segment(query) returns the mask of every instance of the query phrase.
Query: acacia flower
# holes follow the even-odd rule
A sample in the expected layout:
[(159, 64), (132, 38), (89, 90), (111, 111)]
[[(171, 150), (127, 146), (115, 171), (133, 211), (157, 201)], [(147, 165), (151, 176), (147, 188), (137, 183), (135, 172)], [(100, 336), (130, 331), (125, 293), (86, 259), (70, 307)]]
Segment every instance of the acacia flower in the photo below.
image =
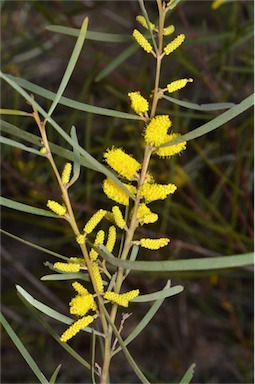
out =
[(108, 251), (111, 252), (112, 252), (116, 241), (116, 230), (115, 226), (110, 226), (108, 234), (108, 238), (105, 246)]
[(88, 290), (81, 284), (78, 282), (76, 281), (72, 283), (72, 286), (77, 293), (81, 295), (85, 295), (89, 294)]
[(73, 272), (73, 273), (81, 271), (80, 270), (80, 265), (77, 263), (69, 263), (57, 262), (53, 264), (53, 268), (60, 270), (58, 271), (69, 272)]
[(123, 217), (122, 213), (119, 207), (118, 206), (114, 206), (112, 209), (113, 214), (116, 225), (121, 229), (124, 229), (126, 226), (126, 222)]
[[(115, 201), (120, 204), (127, 206), (129, 203), (129, 195), (112, 180), (108, 178), (103, 181), (103, 190), (107, 197)], [(130, 192), (134, 194), (136, 193), (136, 189), (133, 185), (123, 184)]]
[(72, 314), (78, 316), (84, 316), (90, 309), (94, 311), (97, 309), (97, 306), (92, 295), (92, 294), (89, 293), (85, 295), (84, 294), (80, 295), (81, 294), (76, 295), (69, 303), (70, 307), (70, 314)]
[(146, 203), (149, 203), (156, 200), (164, 200), (169, 194), (173, 194), (177, 188), (174, 184), (168, 184), (164, 185), (155, 183), (151, 184), (149, 183), (145, 183), (139, 188), (138, 193), (141, 196), (145, 199)]
[(66, 212), (66, 208), (65, 206), (60, 204), (57, 202), (52, 200), (48, 200), (47, 205), (48, 209), (49, 208), (55, 213), (60, 216), (64, 216)]
[(91, 217), (87, 223), (84, 228), (84, 232), (87, 234), (90, 234), (95, 228), (105, 215), (106, 213), (106, 211), (102, 209), (100, 209)]
[(135, 39), (140, 46), (148, 53), (151, 53), (153, 49), (152, 46), (144, 36), (136, 29), (134, 29), (133, 34), (132, 34)]
[(183, 42), (185, 40), (185, 36), (184, 34), (180, 34), (172, 41), (169, 44), (168, 43), (164, 49), (165, 54), (168, 55), (178, 48)]
[(82, 329), (86, 327), (91, 323), (95, 320), (94, 319), (93, 316), (88, 315), (80, 319), (75, 322), (64, 332), (60, 338), (60, 341), (65, 342), (72, 338), (73, 337)]
[[(171, 145), (157, 148), (157, 149), (155, 152), (158, 156), (163, 157), (169, 157), (181, 152), (182, 151), (186, 149), (186, 145), (187, 143), (188, 142), (184, 141), (183, 142), (176, 144)], [(170, 142), (180, 137), (181, 137), (181, 135), (177, 133), (173, 133), (169, 135), (166, 135), (163, 144), (169, 142)]]
[(105, 299), (117, 304), (121, 306), (128, 307), (129, 302), (139, 295), (139, 289), (135, 289), (137, 290), (132, 290), (128, 292), (121, 294), (120, 294), (113, 292), (107, 292), (103, 295)]
[(139, 115), (141, 116), (146, 112), (149, 110), (149, 104), (147, 100), (142, 96), (141, 95), (139, 91), (135, 91), (137, 92), (132, 92), (128, 93), (129, 99), (130, 97), (131, 105), (132, 109)]
[(81, 234), (80, 234), (76, 236), (76, 241), (79, 245), (84, 244), (85, 240), (85, 235)]
[(141, 225), (146, 224), (153, 223), (157, 221), (158, 219), (158, 215), (155, 213), (151, 212), (151, 210), (147, 207), (145, 203), (141, 203), (138, 208), (137, 214), (137, 218), (138, 218)]
[(72, 164), (70, 163), (66, 163), (63, 170), (61, 178), (63, 185), (65, 185), (69, 183), (72, 169)]
[(163, 143), (164, 143), (164, 139), (167, 134), (168, 129), (171, 127), (171, 121), (168, 115), (158, 115), (152, 119), (145, 129), (144, 135), (145, 141), (148, 144), (152, 146), (156, 146), (157, 147)]
[(40, 153), (45, 154), (47, 153), (47, 151), (46, 147), (42, 147), (40, 150)]
[(104, 291), (102, 278), (100, 273), (98, 264), (96, 262), (92, 262), (91, 266), (92, 268), (92, 272), (95, 279), (96, 289), (97, 292), (103, 293)]
[[(148, 29), (148, 25), (146, 20), (144, 16), (140, 15), (139, 14), (136, 18), (136, 19), (144, 28)], [(150, 22), (150, 25), (149, 23), (151, 30), (153, 30), (155, 29), (155, 25), (154, 24)]]
[(167, 245), (170, 241), (168, 238), (153, 239), (143, 238), (141, 239), (140, 240), (140, 245), (145, 248), (151, 249), (152, 250), (156, 250)]
[(163, 28), (163, 35), (166, 36), (167, 36), (171, 34), (175, 31), (175, 27), (173, 25), (169, 25), (168, 27)]
[(184, 78), (186, 79), (181, 79), (174, 81), (167, 85), (167, 89), (169, 93), (171, 93), (184, 87), (185, 87), (188, 82), (193, 82), (193, 79), (191, 78), (188, 79)]
[(108, 149), (104, 154), (104, 156), (108, 165), (122, 176), (126, 178), (128, 180), (132, 180), (138, 171), (141, 167), (141, 164), (130, 155), (125, 153), (122, 149), (118, 148), (111, 148), (113, 149)]
[[(105, 234), (103, 230), (99, 230), (97, 234), (94, 242), (94, 246), (98, 247), (100, 245), (98, 244), (103, 244), (105, 236)], [(96, 260), (98, 256), (98, 252), (92, 248), (90, 251), (89, 256), (91, 260)]]

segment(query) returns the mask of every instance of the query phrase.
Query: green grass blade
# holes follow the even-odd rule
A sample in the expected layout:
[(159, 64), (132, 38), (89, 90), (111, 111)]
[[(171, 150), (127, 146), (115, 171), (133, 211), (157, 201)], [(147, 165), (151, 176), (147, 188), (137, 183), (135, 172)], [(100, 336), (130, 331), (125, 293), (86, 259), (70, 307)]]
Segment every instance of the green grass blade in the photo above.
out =
[(201, 104), (201, 105), (194, 103), (183, 101), (169, 96), (165, 96), (164, 94), (163, 98), (176, 104), (190, 109), (204, 111), (210, 111), (226, 109), (233, 108), (231, 107), (235, 106), (235, 103), (228, 102), (226, 103), (217, 103)]
[(254, 103), (254, 95), (250, 95), (240, 103), (236, 105), (227, 111), (218, 116), (212, 120), (199, 127), (175, 140), (161, 145), (160, 147), (171, 146), (169, 145), (177, 144), (184, 141), (189, 141), (206, 134), (218, 128), (239, 115), (251, 107)]
[(175, 295), (183, 291), (184, 287), (180, 285), (176, 285), (178, 286), (171, 287), (167, 289), (164, 289), (160, 291), (149, 294), (144, 295), (140, 295), (131, 301), (134, 302), (143, 302), (154, 301), (160, 299), (164, 299), (171, 296)]
[(69, 257), (63, 256), (53, 251), (49, 250), (45, 248), (30, 242), (13, 234), (6, 231), (0, 228), (0, 232), (18, 241), (31, 247), (39, 250), (45, 253), (61, 259), (65, 261), (69, 261)]
[[(87, 31), (87, 34), (86, 39), (89, 40), (107, 42), (114, 43), (131, 41), (131, 36), (129, 35), (117, 34), (105, 33), (99, 32)], [(79, 30), (75, 28), (72, 28), (59, 25), (47, 25), (46, 29), (53, 32), (64, 34), (70, 36), (77, 37), (79, 34)]]
[(31, 369), (40, 382), (40, 383), (45, 384), (49, 383), (48, 381), (41, 371), (36, 363), (23, 344), (12, 328), (8, 322), (2, 314), (0, 314), (0, 319), (1, 323), (9, 336)]
[(201, 258), (178, 260), (156, 261), (124, 261), (116, 258), (111, 255), (108, 251), (104, 245), (99, 245), (98, 249), (100, 254), (111, 264), (115, 266), (134, 270), (155, 272), (157, 271), (161, 272), (182, 271), (200, 271), (221, 269), (238, 267), (243, 266), (252, 265), (254, 262), (254, 253), (248, 253), (240, 255), (224, 256), (219, 257)]
[(52, 212), (42, 209), (33, 207), (4, 197), (0, 196), (0, 205), (19, 211), (20, 211), (32, 214), (37, 215), (48, 217), (56, 218), (60, 218), (61, 217), (57, 215)]
[(49, 381), (50, 384), (55, 384), (56, 382), (57, 377), (59, 372), (61, 368), (61, 364), (59, 364), (56, 368), (51, 377)]
[(23, 111), (19, 110), (7, 109), (0, 109), (0, 114), (3, 115), (14, 115), (23, 116), (27, 116), (31, 117), (32, 115), (33, 114)]
[(0, 136), (0, 143), (8, 145), (12, 147), (18, 148), (28, 152), (33, 153), (37, 155), (42, 156), (42, 154), (37, 150), (33, 148), (27, 146), (14, 140), (7, 138), (3, 136)]
[[(53, 318), (58, 321), (68, 325), (73, 324), (74, 320), (66, 316), (61, 314), (55, 310), (35, 299), (24, 289), (20, 286), (16, 284), (16, 288), (19, 294), (29, 303), (35, 308), (41, 312), (52, 318)], [(92, 330), (89, 326), (82, 330), (91, 334)], [(94, 331), (97, 335), (101, 335), (102, 337), (102, 334), (96, 331)]]
[(78, 38), (71, 56), (67, 66), (66, 70), (62, 79), (58, 90), (51, 106), (48, 113), (48, 116), (51, 116), (59, 101), (65, 89), (72, 74), (83, 46), (86, 36), (87, 29), (88, 23), (88, 18), (86, 17), (83, 22), (80, 30)]
[[(73, 176), (71, 179), (69, 184), (71, 185), (79, 178), (80, 172), (81, 160), (79, 150), (78, 152), (74, 146), (73, 149), (74, 160), (73, 171)], [(79, 144), (75, 126), (72, 126), (70, 134), (73, 141), (78, 145), (80, 145)]]
[(78, 279), (86, 281), (90, 281), (89, 277), (83, 273), (82, 273), (76, 272), (78, 273), (64, 273), (54, 274), (42, 276), (40, 280), (45, 281), (53, 281), (71, 280)]
[(196, 364), (193, 363), (188, 369), (179, 383), (180, 384), (189, 384), (193, 377), (194, 373), (194, 369), (196, 365)]
[(99, 72), (95, 79), (96, 82), (98, 82), (105, 78), (108, 75), (121, 64), (129, 58), (132, 54), (138, 50), (139, 46), (138, 44), (133, 44), (126, 49), (106, 66), (103, 70)]
[[(124, 119), (141, 120), (140, 116), (133, 114), (118, 111), (95, 106), (79, 102), (62, 96), (59, 101), (59, 104), (64, 105), (70, 108), (99, 115), (114, 117)], [(49, 100), (54, 100), (55, 96), (55, 93), (41, 87), (23, 79), (9, 75), (1, 74), (1, 77), (7, 81), (9, 78), (9, 84), (13, 85), (15, 83), (28, 90), (45, 98)], [(27, 98), (27, 96), (23, 96)]]

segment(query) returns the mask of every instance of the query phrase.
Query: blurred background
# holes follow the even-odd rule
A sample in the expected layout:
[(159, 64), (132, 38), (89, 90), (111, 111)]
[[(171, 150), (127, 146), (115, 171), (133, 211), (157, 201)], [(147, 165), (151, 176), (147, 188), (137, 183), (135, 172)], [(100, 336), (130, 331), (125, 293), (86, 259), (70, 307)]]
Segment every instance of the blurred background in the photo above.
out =
[[(208, 272), (149, 274), (134, 272), (129, 275), (127, 289), (139, 288), (144, 294), (161, 289), (170, 277), (173, 285), (182, 284), (185, 288), (183, 293), (166, 300), (150, 324), (128, 348), (149, 380), (154, 383), (177, 383), (191, 363), (197, 363), (193, 383), (253, 383), (253, 269), (248, 267), (234, 269)], [(154, 58), (139, 48), (105, 77), (103, 69), (134, 42), (131, 35), (134, 28), (143, 29), (134, 19), (141, 13), (138, 1), (1, 1), (2, 71), (24, 79), (56, 93), (75, 43), (75, 38), (46, 30), (47, 25), (61, 25), (79, 29), (85, 16), (89, 17), (89, 31), (127, 35), (127, 42), (115, 43), (86, 40), (79, 60), (64, 95), (80, 102), (131, 113), (127, 92), (138, 90), (148, 99), (153, 88), (155, 65)], [(165, 201), (151, 203), (150, 208), (162, 218), (156, 223), (140, 228), (139, 235), (151, 237), (164, 236), (171, 238), (169, 246), (159, 252), (140, 251), (139, 260), (162, 260), (212, 257), (253, 252), (253, 111), (251, 109), (208, 135), (189, 142), (185, 152), (168, 160), (152, 157), (151, 171), (158, 183), (175, 182), (178, 186), (177, 192)], [(181, 1), (167, 21), (174, 25), (177, 33), (186, 34), (185, 44), (163, 61), (161, 87), (178, 78), (192, 77), (194, 82), (172, 96), (178, 99), (200, 104), (226, 102), (239, 103), (253, 92), (253, 1), (234, 1), (226, 3), (216, 10), (211, 10), (212, 1)], [(17, 296), (15, 284), (19, 284), (39, 300), (68, 316), (68, 304), (73, 294), (70, 281), (44, 282), (39, 279), (51, 271), (43, 263), (57, 259), (2, 234), (2, 311), (48, 379), (58, 364), (63, 364), (57, 383), (90, 383), (89, 373), (60, 347), (37, 321)], [(82, 112), (59, 105), (52, 116), (69, 135), (72, 124), (76, 127), (80, 144), (100, 162), (103, 158), (103, 152), (113, 145), (122, 147), (138, 159), (142, 159), (141, 125), (137, 121), (125, 120)], [(42, 158), (27, 152), (2, 145), (1, 176), (2, 196), (43, 209), (48, 198), (59, 200), (59, 191), (48, 163)], [(77, 255), (78, 249), (72, 240), (72, 233), (65, 223), (4, 208), (1, 212), (3, 229), (27, 240), (67, 256)], [(110, 209), (112, 205), (102, 192), (103, 175), (82, 167), (81, 177), (71, 189), (72, 200), (80, 227), (99, 207)], [(2, 383), (34, 383), (36, 378), (4, 330), (2, 336)], [(158, 114), (169, 114), (173, 122), (173, 132), (186, 133), (209, 121), (222, 112), (191, 110), (161, 99)], [(111, 383), (134, 383), (139, 382), (124, 358), (119, 353), (112, 363)], [(1, 83), (2, 107), (30, 111), (29, 105), (6, 83)], [(3, 119), (27, 132), (39, 135), (36, 125), (30, 117), (2, 116)], [(134, 314), (125, 323), (124, 336), (143, 316), (150, 306), (132, 304), (128, 310)], [(71, 339), (70, 345), (89, 360), (90, 340), (88, 335)], [(69, 145), (49, 125), (48, 132), (49, 140), (71, 150)], [(157, 19), (156, 1), (145, 1), (152, 23)], [(60, 334), (65, 330), (65, 325), (45, 317), (50, 325)], [(35, 95), (37, 101), (47, 110), (52, 102)], [(64, 159), (56, 157), (56, 163), (62, 168)]]

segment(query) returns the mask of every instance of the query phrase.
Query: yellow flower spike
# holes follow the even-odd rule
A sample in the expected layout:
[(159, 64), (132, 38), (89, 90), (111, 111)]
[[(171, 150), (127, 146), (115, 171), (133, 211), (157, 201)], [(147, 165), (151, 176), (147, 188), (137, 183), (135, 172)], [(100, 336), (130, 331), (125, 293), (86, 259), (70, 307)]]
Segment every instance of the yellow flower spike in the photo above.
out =
[(167, 245), (170, 241), (171, 240), (167, 238), (153, 239), (143, 238), (141, 239), (140, 240), (140, 245), (145, 248), (153, 250), (156, 250)]
[(109, 252), (112, 252), (116, 241), (116, 230), (115, 226), (110, 226), (108, 234), (108, 237), (106, 245), (105, 245), (106, 247)]
[(175, 31), (175, 27), (173, 25), (169, 25), (168, 27), (163, 28), (163, 35), (166, 36), (167, 36), (171, 34)]
[(82, 329), (86, 327), (94, 321), (94, 320), (93, 316), (88, 315), (80, 319), (75, 322), (64, 332), (60, 338), (60, 341), (65, 342), (66, 342), (73, 337)]
[[(144, 28), (148, 29), (148, 25), (146, 20), (144, 16), (140, 15), (139, 14), (136, 18), (136, 19)], [(154, 30), (155, 29), (155, 25), (154, 24), (150, 22), (150, 26), (151, 30)]]
[(123, 217), (122, 213), (119, 207), (118, 206), (114, 206), (112, 209), (113, 215), (114, 215), (114, 219), (116, 224), (120, 229), (124, 229), (126, 226), (126, 222)]
[(85, 240), (85, 235), (79, 234), (81, 235), (76, 236), (76, 242), (81, 245), (82, 244), (84, 244)]
[(113, 149), (108, 149), (104, 154), (104, 158), (105, 158), (108, 165), (122, 176), (126, 178), (128, 180), (132, 180), (137, 173), (140, 168), (141, 168), (141, 164), (130, 155), (126, 154), (122, 149), (118, 148), (111, 148)]
[(146, 203), (149, 203), (156, 200), (164, 200), (169, 194), (173, 194), (177, 188), (174, 184), (167, 184), (165, 185), (153, 183), (154, 184), (145, 183), (139, 188), (138, 193), (141, 196), (145, 199)]
[(145, 203), (141, 203), (138, 208), (137, 214), (137, 218), (138, 218), (141, 225), (146, 224), (153, 223), (157, 221), (158, 219), (158, 215), (154, 213), (152, 213), (150, 209), (147, 207)]
[(69, 302), (70, 308), (70, 314), (78, 316), (85, 316), (90, 309), (93, 310), (97, 309), (96, 308), (96, 304), (92, 295), (93, 294), (89, 294), (85, 295), (78, 295), (72, 299), (70, 303)]
[(132, 34), (135, 39), (140, 46), (148, 53), (151, 53), (153, 49), (152, 46), (144, 36), (136, 29), (134, 29), (133, 34)]
[(63, 170), (61, 178), (63, 185), (65, 185), (69, 183), (72, 169), (72, 164), (70, 163), (66, 163)]
[(149, 104), (147, 100), (142, 96), (141, 95), (139, 91), (135, 91), (137, 92), (132, 92), (128, 93), (129, 99), (130, 97), (131, 105), (132, 109), (139, 115), (141, 116), (146, 112), (149, 110)]
[(60, 216), (64, 216), (66, 212), (66, 208), (65, 206), (60, 204), (57, 202), (52, 200), (48, 200), (47, 205), (47, 207), (53, 211), (55, 213)]
[(191, 78), (187, 79), (181, 79), (174, 81), (167, 85), (167, 89), (169, 93), (175, 92), (176, 91), (184, 87), (185, 87), (188, 82), (193, 82), (193, 79)]
[(102, 209), (100, 209), (93, 215), (87, 223), (84, 228), (84, 232), (87, 234), (90, 234), (95, 228), (99, 223), (105, 215), (106, 213), (106, 211)]
[(80, 283), (76, 281), (77, 282), (73, 282), (72, 285), (72, 286), (78, 294), (83, 295), (87, 295), (89, 294), (88, 290), (84, 287)]
[(164, 139), (167, 134), (168, 129), (171, 127), (171, 121), (168, 115), (158, 115), (152, 119), (145, 129), (144, 135), (145, 141), (149, 145), (157, 147), (163, 143), (164, 143)]
[[(109, 178), (108, 178), (103, 181), (103, 190), (107, 197), (115, 201), (120, 204), (127, 206), (129, 203), (129, 195), (113, 181)], [(133, 185), (123, 184), (130, 192), (134, 194), (136, 193), (136, 189)]]
[(107, 292), (103, 295), (105, 299), (117, 304), (121, 306), (128, 307), (129, 302), (139, 295), (139, 291), (140, 290), (136, 289), (123, 294), (118, 294), (114, 292)]
[(174, 40), (168, 44), (167, 45), (164, 49), (165, 54), (168, 55), (178, 48), (183, 42), (185, 39), (185, 35), (183, 34), (179, 34)]
[(80, 265), (76, 263), (69, 263), (57, 262), (53, 264), (53, 266), (54, 268), (60, 270), (58, 271), (69, 272), (79, 272), (80, 270)]
[[(187, 142), (185, 141), (178, 144), (171, 145), (163, 147), (158, 148), (155, 152), (158, 156), (163, 157), (170, 157), (186, 149), (186, 146)], [(165, 136), (164, 143), (170, 142), (180, 137), (181, 137), (181, 135), (176, 133), (171, 133), (173, 134), (167, 135)]]
[(102, 293), (104, 292), (104, 290), (102, 278), (100, 273), (98, 264), (96, 262), (92, 262), (92, 272), (95, 279), (96, 284), (96, 288), (97, 292)]
[[(97, 234), (94, 242), (94, 246), (96, 246), (96, 248), (99, 244), (103, 244), (105, 236), (105, 232), (103, 230), (99, 230)], [(92, 248), (89, 254), (90, 259), (92, 260), (96, 260), (98, 256), (98, 252)]]

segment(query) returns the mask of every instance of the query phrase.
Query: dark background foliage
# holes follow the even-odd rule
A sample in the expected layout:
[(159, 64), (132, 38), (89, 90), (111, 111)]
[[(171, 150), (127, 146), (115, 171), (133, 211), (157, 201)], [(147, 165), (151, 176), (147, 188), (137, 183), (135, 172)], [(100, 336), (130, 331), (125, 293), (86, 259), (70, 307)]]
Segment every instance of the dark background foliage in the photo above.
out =
[[(144, 293), (161, 289), (169, 277), (174, 284), (184, 284), (185, 290), (180, 295), (166, 300), (150, 325), (128, 348), (151, 382), (177, 382), (191, 363), (196, 362), (194, 383), (253, 383), (253, 277), (251, 268), (239, 268), (232, 270), (201, 273), (131, 274), (128, 282), (130, 290), (137, 287)], [(170, 160), (152, 159), (151, 170), (158, 182), (176, 182), (179, 188), (172, 198), (160, 203), (153, 203), (153, 210), (161, 215), (159, 223), (142, 228), (140, 234), (152, 237), (160, 235), (171, 237), (171, 244), (162, 252), (140, 252), (140, 259), (174, 259), (238, 254), (253, 251), (253, 114), (250, 110), (215, 131), (188, 144), (188, 148), (183, 155)], [(235, 1), (222, 5), (216, 12), (211, 9), (211, 1), (182, 1), (172, 14), (169, 23), (174, 23), (177, 33), (186, 33), (186, 43), (163, 63), (161, 86), (181, 77), (192, 77), (195, 81), (173, 97), (195, 103), (240, 102), (253, 92), (253, 1)], [(44, 27), (53, 24), (79, 28), (84, 17), (89, 16), (89, 30), (130, 35), (137, 24), (134, 17), (140, 13), (138, 1), (24, 1), (2, 1), (1, 25), (2, 43), (2, 71), (26, 79), (52, 91), (57, 90), (74, 45), (74, 38), (50, 32)], [(89, 374), (79, 364), (66, 354), (33, 317), (16, 295), (15, 284), (20, 284), (34, 296), (63, 313), (68, 313), (68, 303), (72, 294), (69, 282), (40, 282), (40, 277), (50, 272), (43, 262), (55, 260), (2, 234), (2, 311), (47, 377), (51, 375), (58, 364), (62, 364), (58, 383), (79, 383), (90, 382)], [(127, 92), (139, 89), (145, 97), (150, 97), (154, 78), (154, 59), (140, 49), (100, 82), (97, 74), (131, 43), (105, 43), (86, 40), (80, 59), (66, 90), (65, 96), (93, 105), (129, 112)], [(123, 147), (141, 161), (142, 154), (141, 129), (138, 123), (76, 111), (60, 105), (54, 113), (54, 119), (69, 133), (72, 125), (76, 125), (80, 144), (100, 162), (105, 149), (113, 145)], [(48, 164), (42, 159), (17, 149), (2, 146), (2, 194), (11, 199), (44, 208), (48, 198), (58, 199), (59, 192)], [(2, 209), (2, 228), (25, 239), (68, 256), (76, 254), (77, 249), (71, 241), (70, 229), (62, 222), (19, 213), (8, 209)], [(84, 167), (80, 179), (72, 188), (73, 204), (81, 227), (96, 209), (111, 206), (101, 190), (102, 176)], [(33, 383), (35, 378), (8, 336), (2, 332), (2, 383)], [(162, 100), (159, 105), (158, 113), (170, 114), (174, 132), (186, 133), (215, 117), (220, 112), (202, 112), (183, 108)], [(111, 375), (113, 383), (133, 383), (138, 382), (124, 358), (118, 355), (113, 362)], [(7, 85), (1, 84), (2, 107), (31, 111), (27, 103)], [(146, 312), (147, 307), (134, 305), (129, 308), (134, 313), (125, 323), (124, 336)], [(38, 134), (37, 128), (31, 118), (9, 117), (5, 119), (31, 133)], [(89, 337), (75, 337), (70, 344), (87, 359), (89, 355)], [(69, 148), (61, 138), (49, 128), (49, 140)], [(157, 17), (155, 2), (145, 1), (152, 21)], [(46, 318), (59, 334), (64, 330), (63, 325)], [(49, 101), (36, 97), (37, 101), (46, 109), (51, 105)], [(63, 160), (56, 158), (58, 165), (63, 168)]]

